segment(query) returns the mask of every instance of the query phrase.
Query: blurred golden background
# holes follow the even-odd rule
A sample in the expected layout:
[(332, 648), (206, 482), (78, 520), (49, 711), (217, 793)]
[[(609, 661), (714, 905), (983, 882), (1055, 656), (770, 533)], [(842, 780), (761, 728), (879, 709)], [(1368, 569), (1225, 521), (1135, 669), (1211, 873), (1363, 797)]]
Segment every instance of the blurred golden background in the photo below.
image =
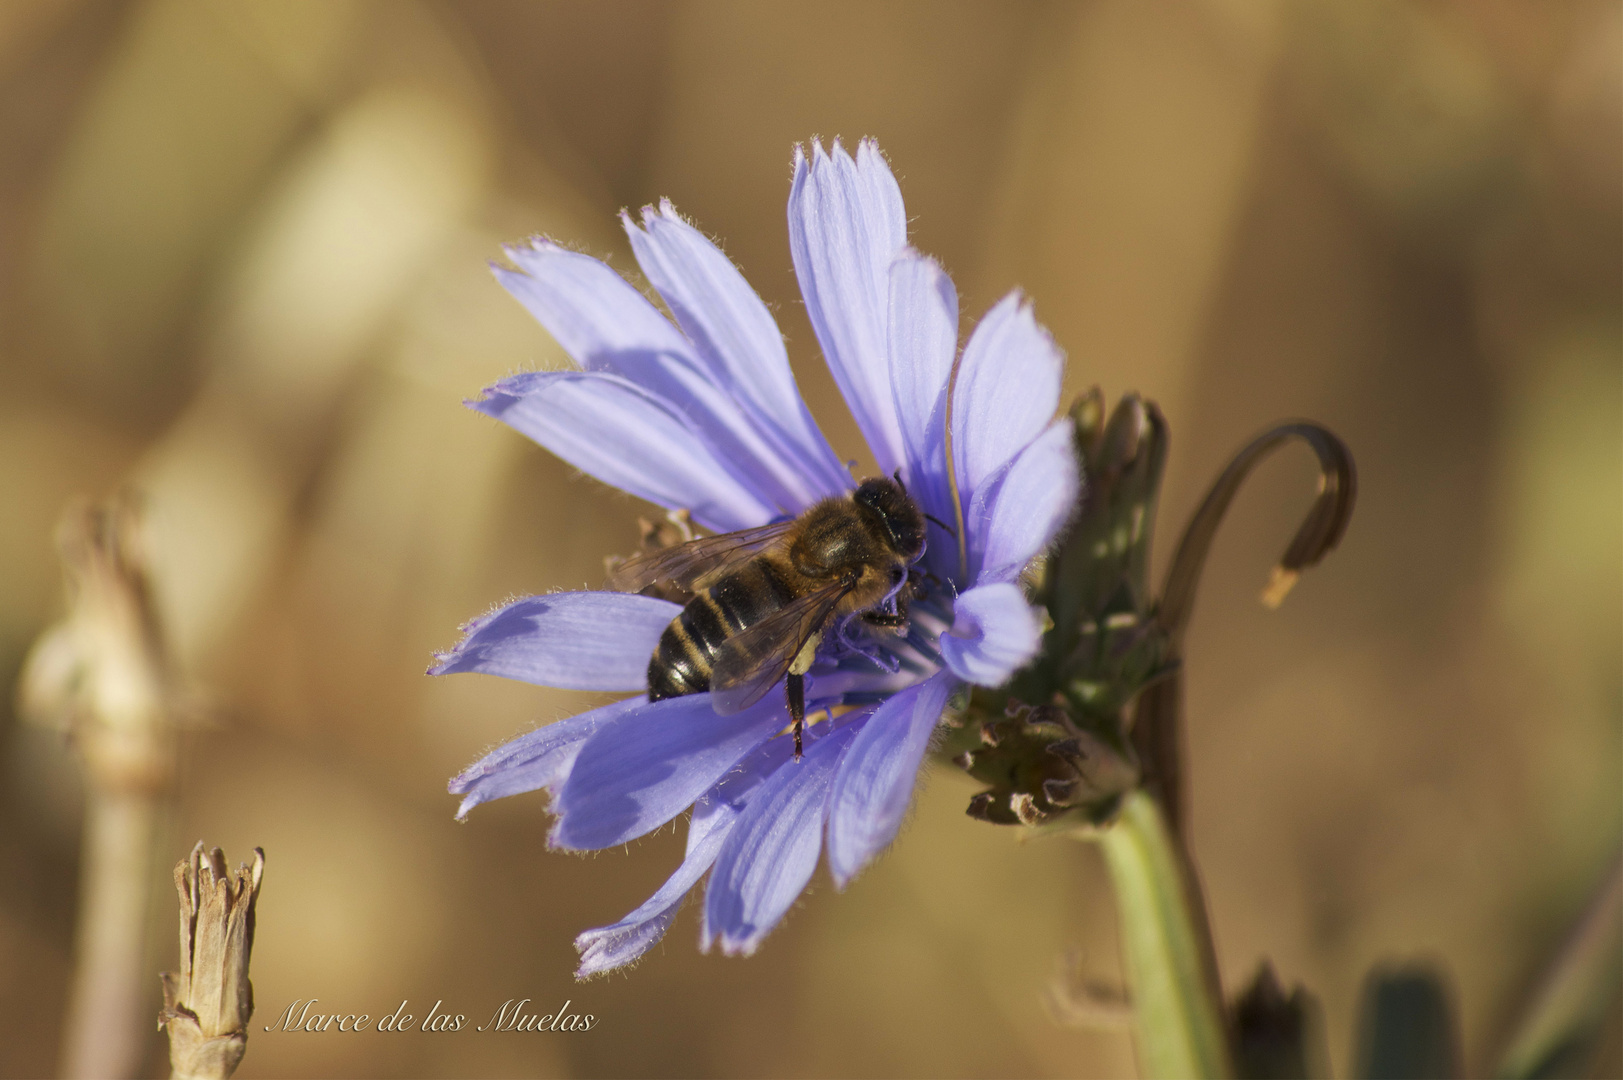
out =
[[(1506, 1018), (1613, 858), (1623, 827), (1623, 7), (1614, 2), (1328, 0), (862, 3), (7, 0), (0, 8), (0, 960), (0, 1072), (26, 1077), (56, 1070), (70, 969), (82, 798), (77, 762), (60, 735), (18, 721), (14, 685), (28, 647), (64, 606), (52, 529), (73, 495), (144, 490), (156, 593), (178, 661), (211, 701), (214, 727), (185, 735), (177, 800), (152, 874), (151, 1014), (175, 949), (169, 868), (202, 836), (236, 861), (267, 849), (253, 970), (259, 1010), (240, 1076), (685, 1075), (1121, 1076), (1135, 1067), (1126, 1033), (1061, 1028), (1039, 1001), (1061, 950), (1079, 945), (1090, 976), (1119, 980), (1110, 895), (1097, 853), (1075, 844), (1029, 843), (963, 815), (973, 782), (937, 767), (894, 850), (840, 896), (823, 877), (753, 960), (700, 956), (691, 911), (636, 971), (577, 986), (571, 937), (637, 906), (680, 860), (674, 832), (588, 859), (548, 853), (540, 794), (483, 806), (458, 827), (445, 780), (492, 745), (595, 699), (482, 677), (421, 675), (462, 622), (509, 595), (600, 584), (602, 555), (631, 547), (638, 507), (458, 404), (505, 373), (565, 363), (559, 349), (487, 273), (500, 243), (541, 231), (635, 271), (613, 212), (666, 196), (724, 246), (777, 313), (812, 410), (842, 453), (859, 449), (799, 303), (783, 223), (793, 141), (876, 136), (900, 178), (916, 244), (952, 270), (970, 316), (1019, 284), (1069, 355), (1069, 389), (1138, 390), (1162, 404), (1173, 435), (1160, 556), (1230, 451), (1275, 418), (1311, 416), (1342, 434), (1359, 458), (1360, 502), (1345, 544), (1273, 614), (1255, 598), (1311, 493), (1312, 462), (1285, 454), (1242, 495), (1215, 553), (1188, 644), (1192, 832), (1227, 986), (1237, 989), (1264, 956), (1321, 997), (1335, 1069), (1345, 1074), (1360, 981), (1373, 963), (1423, 959), (1451, 972), (1469, 1068), (1487, 1068)], [(444, 1004), (479, 1025), (509, 997), (596, 1014), (589, 1034), (265, 1033), (289, 1000), (313, 998), (347, 1013)], [(151, 1032), (146, 1069), (166, 1075), (163, 1036)]]

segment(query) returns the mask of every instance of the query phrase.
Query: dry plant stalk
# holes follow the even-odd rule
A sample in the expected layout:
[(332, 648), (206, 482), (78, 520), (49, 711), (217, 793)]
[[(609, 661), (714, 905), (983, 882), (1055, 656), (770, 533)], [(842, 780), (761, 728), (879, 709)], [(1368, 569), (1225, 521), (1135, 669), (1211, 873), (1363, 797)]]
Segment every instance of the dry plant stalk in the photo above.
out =
[(139, 1066), (144, 1042), (141, 1014), (148, 979), (144, 937), (160, 806), (172, 783), (176, 757), (171, 713), (172, 681), (138, 543), (138, 515), (134, 498), (120, 495), (103, 504), (76, 506), (65, 514), (58, 536), (69, 598), (68, 617), (42, 635), (30, 653), (20, 681), (19, 712), (28, 720), (63, 731), (81, 753), (86, 781), (86, 806), (74, 975), (64, 1038), (63, 1073), (74, 1078), (132, 1076)]
[(174, 878), (180, 901), (179, 933), (181, 973), (162, 973), (164, 1004), (158, 1023), (169, 1035), (172, 1076), (178, 1080), (222, 1080), (231, 1076), (244, 1055), (253, 1002), (249, 966), (254, 935), (255, 909), (263, 874), (264, 851), (255, 847), (253, 868), (241, 864), (233, 876), (219, 847), (208, 853), (200, 840), (187, 859), (175, 865)]

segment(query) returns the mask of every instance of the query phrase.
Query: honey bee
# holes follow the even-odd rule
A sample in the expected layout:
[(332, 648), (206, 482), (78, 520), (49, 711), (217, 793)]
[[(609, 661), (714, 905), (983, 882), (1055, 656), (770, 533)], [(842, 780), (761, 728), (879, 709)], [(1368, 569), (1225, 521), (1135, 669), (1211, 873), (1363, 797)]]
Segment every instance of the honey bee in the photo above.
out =
[[(795, 758), (801, 757), (804, 716), (804, 678), (826, 633), (838, 617), (856, 614), (875, 626), (906, 626), (906, 593), (902, 588), (925, 549), (925, 516), (898, 479), (866, 479), (850, 495), (825, 498), (793, 520), (689, 541), (631, 557), (612, 571), (607, 588), (687, 599), (684, 608), (663, 632), (648, 665), (648, 695), (651, 702), (710, 690), (717, 713), (733, 714), (753, 704), (782, 679), (793, 724)], [(894, 596), (894, 612), (879, 609)]]

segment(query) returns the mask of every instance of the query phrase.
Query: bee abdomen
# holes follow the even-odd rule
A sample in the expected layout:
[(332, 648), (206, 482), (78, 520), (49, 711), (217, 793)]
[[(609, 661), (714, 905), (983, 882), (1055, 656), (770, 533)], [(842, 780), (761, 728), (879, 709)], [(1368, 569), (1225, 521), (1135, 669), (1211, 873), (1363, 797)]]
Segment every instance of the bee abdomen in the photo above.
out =
[(648, 688), (650, 702), (704, 691), (709, 689), (710, 665), (708, 657), (697, 655), (690, 645), (690, 640), (682, 625), (683, 617), (679, 616), (664, 630), (648, 667)]
[(790, 603), (795, 596), (776, 569), (766, 559), (756, 558), (697, 594), (662, 634), (647, 671), (650, 701), (708, 691), (713, 662), (726, 640)]
[[(785, 607), (797, 597), (778, 570), (766, 558), (757, 558), (719, 580), (694, 600), (709, 599), (709, 606), (725, 625), (722, 637), (737, 633)], [(693, 612), (697, 604), (690, 604), (683, 615)], [(696, 613), (702, 622), (709, 622), (703, 617), (705, 613)]]

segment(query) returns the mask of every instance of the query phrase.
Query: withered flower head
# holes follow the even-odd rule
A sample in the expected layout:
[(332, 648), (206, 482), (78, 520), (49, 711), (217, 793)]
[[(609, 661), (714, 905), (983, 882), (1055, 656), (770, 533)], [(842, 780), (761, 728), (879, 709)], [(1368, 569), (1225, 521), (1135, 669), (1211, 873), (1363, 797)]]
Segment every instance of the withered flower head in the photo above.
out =
[(180, 974), (163, 972), (164, 1006), (158, 1024), (168, 1030), (174, 1078), (228, 1078), (244, 1055), (253, 1002), (249, 965), (254, 933), (255, 908), (264, 868), (263, 850), (255, 848), (253, 868), (242, 865), (231, 875), (219, 847), (208, 853), (200, 840), (186, 861), (176, 864), (174, 876), (180, 899)]

